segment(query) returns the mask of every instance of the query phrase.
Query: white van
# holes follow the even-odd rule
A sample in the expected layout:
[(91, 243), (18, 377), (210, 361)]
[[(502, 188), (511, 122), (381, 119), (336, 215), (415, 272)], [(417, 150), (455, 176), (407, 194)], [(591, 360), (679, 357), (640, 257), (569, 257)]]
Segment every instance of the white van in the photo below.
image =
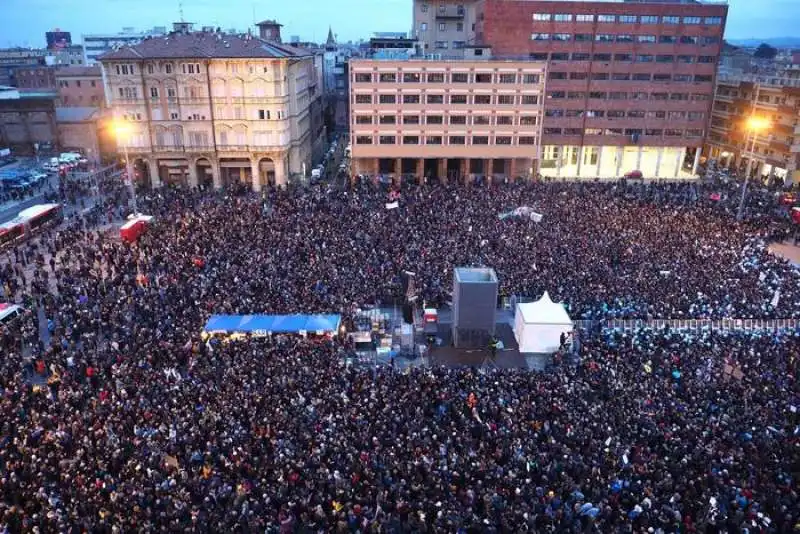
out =
[(58, 160), (62, 163), (73, 163), (78, 161), (82, 158), (81, 154), (73, 152), (69, 152), (65, 153), (61, 153)]
[(15, 321), (23, 312), (23, 308), (17, 305), (8, 303), (0, 303), (0, 325), (4, 326), (9, 325)]

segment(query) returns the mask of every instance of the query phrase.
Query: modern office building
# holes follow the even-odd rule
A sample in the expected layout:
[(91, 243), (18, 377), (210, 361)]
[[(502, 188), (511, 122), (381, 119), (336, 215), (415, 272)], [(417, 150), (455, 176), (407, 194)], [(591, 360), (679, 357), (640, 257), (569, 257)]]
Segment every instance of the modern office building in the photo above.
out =
[[(800, 182), (800, 98), (800, 70), (787, 70), (780, 76), (768, 76), (746, 75), (720, 77), (716, 91), (710, 130), (705, 149), (705, 155), (724, 167), (746, 172), (749, 162), (751, 177), (774, 178)], [(768, 127), (759, 133), (749, 129), (748, 120), (753, 117), (766, 120)]]
[(154, 186), (169, 182), (193, 186), (205, 184), (217, 187), (241, 181), (259, 190), (266, 184), (285, 185), (290, 176), (311, 169), (312, 154), (322, 146), (322, 105), (317, 105), (322, 93), (313, 54), (280, 43), (279, 25), (270, 20), (261, 25), (261, 37), (248, 34), (232, 35), (216, 32), (193, 32), (187, 23), (176, 23), (176, 31), (162, 37), (151, 37), (136, 45), (109, 52), (100, 58), (105, 82), (105, 95), (117, 119), (128, 119), (132, 130), (126, 139), (119, 139)]
[(494, 57), (523, 57), (540, 61), (549, 61), (542, 140), (543, 152), (541, 171), (543, 175), (569, 177), (618, 177), (630, 171), (639, 170), (646, 176), (668, 178), (693, 176), (709, 124), (716, 74), (728, 8), (726, 4), (691, 0), (611, 1), (481, 0), (476, 4), (476, 41), (490, 48)]
[(105, 53), (109, 52), (121, 47), (134, 45), (151, 36), (164, 36), (167, 32), (165, 27), (158, 27), (142, 32), (136, 32), (133, 28), (123, 28), (121, 32), (109, 34), (83, 34), (82, 38), (84, 50), (85, 64), (90, 65), (96, 64), (98, 57)]
[(413, 0), (413, 28), (410, 37), (421, 41), (423, 54), (433, 54), (442, 59), (451, 58), (464, 58), (464, 47), (475, 43), (477, 15), (476, 6), (480, 3), (475, 0)]
[(517, 61), (458, 61), (353, 59), (350, 63), (350, 106), (353, 173), (365, 175), (389, 175), (397, 179), (403, 176), (444, 180), (468, 180), (477, 176), (512, 177), (528, 177), (536, 172), (540, 146), (544, 83), (546, 70), (545, 62)]

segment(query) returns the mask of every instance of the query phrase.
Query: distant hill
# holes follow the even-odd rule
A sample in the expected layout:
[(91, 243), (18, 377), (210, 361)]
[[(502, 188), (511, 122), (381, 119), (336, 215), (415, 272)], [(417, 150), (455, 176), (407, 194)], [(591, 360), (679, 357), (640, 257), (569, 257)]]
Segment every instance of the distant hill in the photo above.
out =
[(756, 38), (740, 39), (727, 39), (728, 42), (736, 46), (749, 47), (756, 47), (763, 42), (777, 48), (795, 48), (800, 49), (800, 37), (778, 37), (776, 38), (770, 38), (760, 39)]

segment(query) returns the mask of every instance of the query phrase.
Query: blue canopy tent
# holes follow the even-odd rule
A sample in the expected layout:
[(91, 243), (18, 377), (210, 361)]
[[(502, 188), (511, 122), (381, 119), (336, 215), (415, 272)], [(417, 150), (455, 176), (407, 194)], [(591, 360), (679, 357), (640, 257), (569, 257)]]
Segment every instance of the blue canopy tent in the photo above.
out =
[(318, 334), (337, 333), (341, 322), (341, 316), (336, 314), (324, 315), (310, 315), (294, 314), (292, 315), (212, 315), (206, 324), (204, 330), (210, 334), (220, 333), (229, 334), (237, 333), (259, 335), (263, 335), (283, 333), (291, 333), (302, 334), (307, 333)]

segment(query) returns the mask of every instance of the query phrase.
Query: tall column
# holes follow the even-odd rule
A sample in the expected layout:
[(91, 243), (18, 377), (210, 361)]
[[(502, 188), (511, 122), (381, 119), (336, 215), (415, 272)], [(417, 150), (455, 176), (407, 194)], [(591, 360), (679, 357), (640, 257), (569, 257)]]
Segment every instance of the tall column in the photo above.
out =
[(222, 182), (221, 171), (219, 161), (214, 159), (210, 160), (211, 166), (213, 185), (214, 189), (218, 190), (223, 188)]
[(379, 158), (374, 158), (373, 161), (373, 167), (374, 171), (373, 172), (373, 176), (378, 176), (380, 173), (380, 162)]
[(685, 155), (685, 148), (684, 148), (680, 150), (679, 149), (677, 156), (677, 160), (675, 168), (675, 173), (673, 177), (678, 178), (680, 171)]
[(624, 155), (624, 147), (617, 147), (616, 152), (616, 174), (615, 178), (619, 178), (621, 176), (621, 172)]
[(517, 178), (517, 159), (512, 157), (510, 160), (510, 169), (509, 178), (512, 182), (513, 181)]
[(637, 159), (636, 168), (635, 170), (641, 171), (641, 164), (643, 153), (643, 147), (640, 145), (637, 152)]
[(697, 147), (693, 164), (692, 172), (693, 176), (696, 176), (697, 174), (700, 161), (701, 151), (701, 147)]
[(581, 172), (582, 162), (584, 154), (584, 145), (583, 147), (582, 145), (578, 147), (578, 154), (576, 172), (576, 178), (580, 178)]
[(246, 183), (247, 179), (246, 174), (246, 170), (244, 167), (240, 167), (239, 170), (239, 182), (242, 183)]
[(199, 182), (198, 180), (197, 167), (196, 163), (190, 160), (188, 169), (189, 173), (189, 187), (194, 189), (198, 187)]
[(442, 183), (447, 183), (448, 178), (447, 173), (447, 158), (439, 158), (438, 163), (438, 172), (439, 178)]
[(416, 168), (417, 179), (419, 184), (425, 183), (424, 182), (424, 159), (420, 157), (417, 161)]
[(568, 147), (564, 146), (560, 146), (557, 150), (556, 165), (556, 176), (559, 177), (561, 176), (562, 165), (562, 161), (564, 156), (564, 153)]
[(285, 166), (286, 162), (285, 158), (282, 156), (277, 157), (273, 158), (275, 171), (275, 183), (278, 188), (285, 188), (287, 185), (287, 179)]
[(252, 188), (255, 193), (261, 192), (262, 188), (262, 183), (259, 163), (259, 159), (251, 159), (251, 176)]
[(492, 180), (493, 170), (493, 160), (491, 159), (485, 159), (484, 162), (484, 173), (486, 177), (489, 184), (491, 184)]
[(597, 166), (596, 177), (600, 177), (602, 169), (602, 164), (603, 146), (599, 146), (598, 148), (597, 146)]
[(395, 176), (394, 183), (399, 186), (402, 184), (402, 158), (396, 158), (395, 165)]
[(664, 149), (663, 147), (659, 147), (657, 151), (655, 177), (658, 178), (660, 177), (660, 170)]
[(467, 180), (469, 160), (467, 158), (463, 158), (460, 160), (459, 173), (460, 173), (459, 180), (460, 183), (465, 183), (469, 180)]
[[(148, 163), (151, 185), (152, 188), (158, 188), (161, 186), (160, 169), (158, 164), (158, 160), (154, 158), (149, 159)], [(133, 177), (130, 178), (133, 179)]]

